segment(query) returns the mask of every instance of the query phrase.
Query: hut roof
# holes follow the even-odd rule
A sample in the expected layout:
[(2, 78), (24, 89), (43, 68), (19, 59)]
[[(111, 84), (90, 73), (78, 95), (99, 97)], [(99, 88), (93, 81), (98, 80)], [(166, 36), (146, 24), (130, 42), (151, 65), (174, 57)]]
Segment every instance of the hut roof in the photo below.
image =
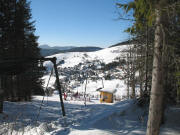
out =
[(116, 92), (117, 90), (118, 89), (110, 88), (103, 88), (98, 91), (105, 92), (112, 93), (112, 94)]

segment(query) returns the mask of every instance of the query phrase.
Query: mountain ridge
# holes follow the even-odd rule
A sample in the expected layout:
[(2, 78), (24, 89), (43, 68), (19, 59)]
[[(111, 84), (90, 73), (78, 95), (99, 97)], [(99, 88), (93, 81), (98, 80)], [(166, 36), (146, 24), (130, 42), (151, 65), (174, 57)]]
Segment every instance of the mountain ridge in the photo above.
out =
[(60, 53), (73, 52), (90, 52), (97, 51), (103, 49), (103, 48), (91, 46), (83, 47), (75, 47), (71, 46), (63, 47), (51, 47), (47, 45), (42, 46), (38, 47), (40, 48), (40, 53), (42, 57), (43, 55), (43, 57), (52, 55)]

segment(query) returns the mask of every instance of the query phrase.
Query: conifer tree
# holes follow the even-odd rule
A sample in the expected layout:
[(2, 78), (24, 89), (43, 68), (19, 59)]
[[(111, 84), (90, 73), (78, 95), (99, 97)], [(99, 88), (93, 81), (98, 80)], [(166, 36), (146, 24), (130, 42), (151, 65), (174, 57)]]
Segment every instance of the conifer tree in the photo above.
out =
[(11, 73), (6, 71), (4, 75), (0, 74), (3, 78), (4, 82), (3, 85), (4, 95), (7, 100), (15, 101), (20, 100), (18, 101), (25, 100), (30, 100), (33, 93), (39, 93), (37, 94), (43, 93), (42, 86), (41, 75), (42, 77), (43, 71), (38, 67), (39, 63), (34, 61), (28, 61), (29, 58), (36, 58), (40, 57), (40, 54), (37, 41), (38, 37), (34, 35), (35, 30), (34, 21), (32, 21), (32, 18), (30, 6), (30, 2), (27, 2), (27, 0), (2, 0), (0, 4), (0, 41), (0, 48), (1, 46), (0, 55), (0, 60), (12, 59), (16, 60), (21, 59), (27, 59), (26, 63), (20, 63), (13, 65), (15, 67), (10, 67)]
[[(177, 30), (173, 30), (171, 29), (175, 27), (174, 26), (169, 24), (177, 21), (172, 21), (173, 19), (178, 20), (176, 19), (180, 17), (176, 14), (178, 14), (178, 10), (177, 6), (178, 2), (177, 0), (167, 1), (169, 0), (150, 0), (152, 1), (144, 0), (136, 0), (132, 2), (130, 2), (127, 4), (116, 4), (121, 8), (122, 8), (127, 12), (129, 12), (132, 8), (134, 11), (133, 16), (135, 21), (134, 25), (130, 28), (127, 31), (136, 36), (141, 32), (144, 33), (146, 27), (144, 26), (148, 25), (154, 29), (154, 34), (152, 34), (154, 37), (153, 63), (152, 74), (152, 79), (150, 100), (149, 115), (147, 129), (147, 135), (158, 135), (159, 131), (160, 125), (163, 119), (163, 114), (164, 108), (163, 104), (165, 92), (169, 91), (167, 88), (166, 84), (164, 80), (169, 80), (166, 78), (170, 77), (168, 74), (168, 70), (170, 73), (170, 67), (165, 68), (165, 62), (167, 65), (167, 58), (169, 59), (172, 55), (168, 55), (168, 58), (166, 54), (170, 54), (169, 52), (170, 48), (174, 48), (171, 42), (174, 41), (170, 39), (175, 35), (179, 35), (177, 31), (179, 29), (177, 22), (175, 26)], [(174, 17), (167, 17), (168, 14), (172, 14), (171, 11), (175, 11)], [(175, 40), (180, 39), (175, 36)], [(177, 63), (177, 61), (175, 62), (171, 62), (171, 64), (176, 63)], [(175, 42), (176, 46), (179, 42)], [(176, 53), (174, 49), (173, 54)], [(172, 37), (170, 38), (165, 39), (167, 38), (166, 37)], [(172, 86), (169, 83), (168, 86)], [(172, 69), (174, 73), (174, 71), (176, 70)], [(175, 57), (172, 58), (175, 59)], [(168, 43), (168, 48), (167, 46)]]

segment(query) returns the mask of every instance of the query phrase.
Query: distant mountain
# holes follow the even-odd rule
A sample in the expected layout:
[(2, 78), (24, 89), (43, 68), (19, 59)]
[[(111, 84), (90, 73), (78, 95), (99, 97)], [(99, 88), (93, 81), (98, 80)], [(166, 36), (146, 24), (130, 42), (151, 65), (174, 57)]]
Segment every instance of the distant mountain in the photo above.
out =
[(51, 47), (45, 44), (46, 45), (40, 45), (39, 48), (44, 49), (50, 49)]
[(126, 45), (130, 45), (136, 43), (136, 41), (134, 40), (126, 40), (128, 41), (124, 41), (111, 46), (109, 48), (117, 46)]
[(46, 45), (40, 45), (39, 48), (44, 49), (51, 49), (62, 50), (66, 50), (71, 49), (76, 47), (74, 46), (57, 46), (49, 47), (51, 46), (44, 44)]
[(47, 56), (55, 54), (56, 54), (61, 50), (55, 49), (44, 49), (40, 48), (40, 52), (41, 56), (45, 56), (43, 57)]
[(74, 46), (54, 46), (52, 47), (46, 44), (42, 45), (39, 46), (40, 50), (40, 54), (45, 57), (46, 56), (47, 56), (59, 53), (61, 51), (63, 51), (75, 48)]
[(74, 48), (67, 50), (63, 51), (66, 52), (91, 52), (98, 51), (104, 48), (96, 47), (77, 47), (75, 48)]
[(72, 46), (62, 47), (57, 46), (51, 47), (47, 45), (42, 45), (38, 47), (40, 48), (40, 54), (45, 57), (45, 56), (49, 56), (55, 54), (69, 52), (92, 52), (97, 51), (102, 49), (103, 48), (97, 47), (88, 47), (90, 46), (86, 47), (76, 47)]

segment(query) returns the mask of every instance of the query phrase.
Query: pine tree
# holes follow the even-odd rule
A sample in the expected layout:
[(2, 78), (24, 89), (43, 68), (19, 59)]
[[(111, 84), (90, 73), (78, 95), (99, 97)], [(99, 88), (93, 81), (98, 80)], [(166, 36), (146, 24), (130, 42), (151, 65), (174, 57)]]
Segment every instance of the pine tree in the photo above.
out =
[[(174, 46), (171, 42), (180, 38), (174, 35), (178, 35), (179, 27), (178, 23), (176, 22), (179, 18), (178, 14), (179, 12), (177, 6), (178, 0), (167, 1), (169, 0), (153, 0), (149, 1), (145, 0), (136, 0), (127, 4), (116, 4), (121, 8), (123, 8), (128, 13), (132, 8), (134, 11), (133, 15), (135, 22), (133, 26), (126, 31), (137, 37), (140, 32), (145, 33), (146, 25), (154, 29), (154, 34), (150, 35), (150, 37), (154, 37), (154, 47), (153, 56), (154, 54), (153, 60), (151, 92), (148, 123), (147, 130), (147, 135), (159, 135), (159, 128), (161, 123), (163, 119), (164, 105), (163, 103), (164, 99), (170, 96), (164, 97), (163, 96), (170, 92), (167, 87), (174, 88), (171, 84), (177, 84), (170, 82), (168, 78), (173, 76), (168, 74), (176, 70), (171, 67), (167, 66), (165, 67), (165, 63), (174, 65), (177, 61), (172, 60), (177, 58), (171, 54), (178, 54), (174, 51), (178, 49), (171, 49), (177, 47), (178, 42), (176, 41)], [(167, 17), (169, 13), (174, 17)], [(176, 23), (175, 26), (170, 23)], [(176, 26), (176, 31), (175, 29), (171, 30)], [(170, 50), (174, 50), (170, 53), (169, 52)], [(171, 63), (170, 60), (167, 59), (171, 59)], [(139, 34), (142, 35), (144, 34)]]
[[(19, 33), (17, 37), (16, 38), (17, 50), (18, 54), (14, 57), (27, 58), (36, 58), (40, 57), (40, 54), (37, 41), (38, 37), (34, 35), (35, 28), (34, 26), (34, 22), (30, 22), (30, 21), (32, 17), (30, 7), (30, 3), (25, 0), (20, 0), (17, 2), (16, 11), (16, 16), (15, 18), (17, 19), (15, 24), (16, 34)], [(41, 82), (39, 79), (42, 75), (42, 73), (38, 67), (38, 63), (33, 61), (34, 62), (28, 62), (25, 66), (26, 72), (25, 72), (21, 75), (19, 75), (19, 80), (22, 84), (26, 84), (24, 86), (20, 85), (20, 93), (19, 91), (20, 97), (19, 99), (20, 101), (23, 96), (24, 100), (30, 100), (31, 94), (32, 96), (32, 91), (34, 91), (38, 89), (35, 87), (41, 88), (39, 89), (42, 94)]]
[[(13, 30), (12, 28), (13, 18), (13, 4), (14, 6), (13, 0), (1, 0), (0, 3), (0, 35), (0, 60), (4, 59), (5, 58), (9, 55), (11, 54), (12, 47), (11, 44), (11, 40), (12, 34), (11, 34)], [(7, 91), (5, 91), (5, 84), (6, 86), (5, 80), (7, 80), (7, 77), (1, 73), (4, 73), (4, 71), (0, 71), (0, 103), (0, 112), (4, 111), (3, 110), (3, 104), (5, 93), (6, 92), (7, 94)]]
[(30, 100), (33, 93), (36, 93), (43, 94), (41, 77), (43, 72), (39, 67), (38, 69), (39, 63), (34, 61), (28, 61), (29, 58), (36, 58), (40, 57), (40, 54), (37, 41), (38, 37), (34, 35), (35, 30), (34, 21), (30, 21), (32, 20), (31, 10), (30, 7), (30, 3), (25, 0), (1, 0), (0, 7), (0, 48), (1, 46), (0, 55), (0, 60), (12, 59), (16, 60), (21, 59), (28, 59), (24, 63), (12, 64), (8, 65), (9, 68), (0, 68), (5, 71), (0, 72), (1, 79), (3, 76), (3, 83), (2, 87), (4, 94), (5, 99), (13, 101)]

